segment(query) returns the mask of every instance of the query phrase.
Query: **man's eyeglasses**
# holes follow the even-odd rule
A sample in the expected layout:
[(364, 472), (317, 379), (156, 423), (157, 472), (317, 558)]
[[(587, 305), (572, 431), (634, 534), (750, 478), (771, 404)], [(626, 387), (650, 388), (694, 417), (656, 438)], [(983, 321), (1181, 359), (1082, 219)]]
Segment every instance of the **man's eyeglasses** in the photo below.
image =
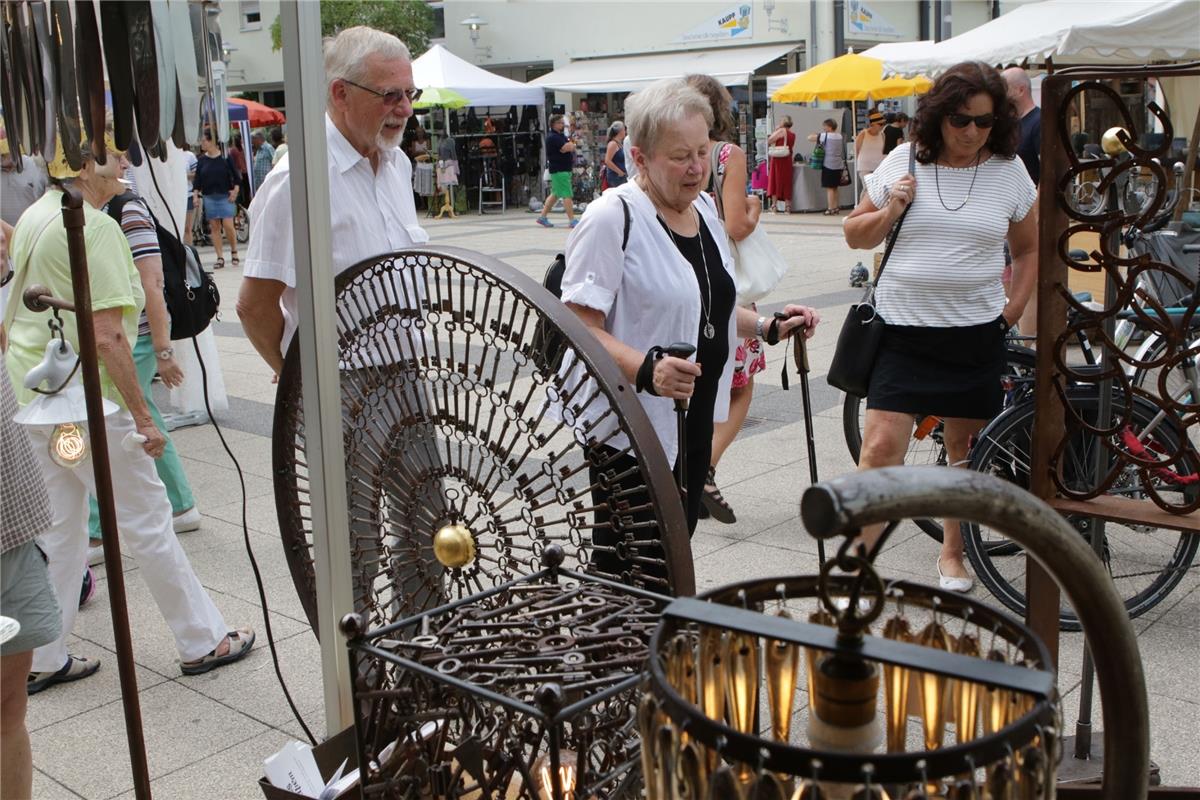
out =
[(995, 114), (991, 113), (974, 116), (958, 113), (952, 113), (947, 115), (947, 119), (951, 126), (961, 129), (966, 127), (973, 121), (977, 128), (984, 129), (990, 128), (994, 125), (996, 118)]
[(424, 90), (416, 88), (401, 90), (391, 90), (386, 92), (382, 92), (357, 83), (348, 79), (341, 79), (346, 83), (368, 92), (382, 99), (385, 105), (390, 107), (399, 104), (401, 100), (407, 98), (410, 104), (415, 103), (421, 96)]

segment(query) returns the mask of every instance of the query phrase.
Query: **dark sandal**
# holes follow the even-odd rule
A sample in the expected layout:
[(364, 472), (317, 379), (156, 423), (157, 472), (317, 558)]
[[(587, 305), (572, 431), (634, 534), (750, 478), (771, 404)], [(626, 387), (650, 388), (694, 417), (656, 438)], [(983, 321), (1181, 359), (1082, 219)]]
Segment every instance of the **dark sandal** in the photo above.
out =
[(709, 466), (706, 482), (701, 498), (703, 507), (713, 519), (725, 524), (731, 524), (736, 522), (736, 517), (731, 507), (723, 497), (715, 482), (715, 467)]
[(100, 661), (77, 656), (69, 655), (66, 664), (56, 672), (30, 672), (27, 679), (27, 695), (33, 695), (53, 685), (75, 681), (91, 676), (100, 668)]
[(214, 265), (214, 269), (220, 269), (224, 268), (225, 264), (224, 258), (218, 258)]
[(229, 632), (225, 637), (229, 642), (229, 650), (225, 655), (217, 656), (217, 647), (204, 657), (193, 661), (181, 662), (181, 670), (184, 675), (199, 675), (221, 666), (235, 662), (243, 658), (250, 652), (255, 640), (255, 633), (250, 628), (241, 628)]
[(235, 267), (241, 266), (237, 252), (231, 254), (231, 264)]

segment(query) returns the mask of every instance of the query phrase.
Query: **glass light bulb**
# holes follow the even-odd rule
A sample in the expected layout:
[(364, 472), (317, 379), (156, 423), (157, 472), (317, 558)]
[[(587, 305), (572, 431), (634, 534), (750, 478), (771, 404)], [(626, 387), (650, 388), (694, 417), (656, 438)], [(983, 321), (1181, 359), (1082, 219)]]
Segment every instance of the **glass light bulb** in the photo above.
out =
[(87, 437), (83, 428), (75, 423), (64, 423), (55, 426), (50, 438), (49, 453), (52, 461), (62, 467), (72, 469), (79, 465), (88, 455)]
[(558, 777), (562, 792), (561, 796), (556, 796), (554, 790), (553, 774), (551, 762), (548, 754), (541, 756), (538, 760), (535, 771), (537, 776), (539, 797), (543, 800), (574, 800), (577, 774), (577, 756), (572, 750), (560, 750), (559, 759)]

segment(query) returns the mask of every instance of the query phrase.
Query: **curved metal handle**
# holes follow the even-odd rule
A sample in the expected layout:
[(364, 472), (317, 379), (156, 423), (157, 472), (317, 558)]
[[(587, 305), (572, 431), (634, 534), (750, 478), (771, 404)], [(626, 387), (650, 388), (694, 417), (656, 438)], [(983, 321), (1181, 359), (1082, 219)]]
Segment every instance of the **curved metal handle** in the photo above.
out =
[(808, 532), (819, 539), (856, 534), (863, 526), (899, 519), (942, 516), (978, 522), (994, 527), (1022, 546), (1057, 581), (1076, 612), (1094, 659), (1103, 705), (1105, 752), (1120, 753), (1121, 758), (1106, 760), (1102, 795), (1109, 800), (1136, 800), (1147, 797), (1149, 769), (1149, 716), (1144, 677), (1134, 629), (1108, 574), (1087, 543), (1055, 510), (1025, 491), (996, 477), (964, 469), (941, 467), (890, 467), (847, 475), (811, 486), (802, 497), (801, 514)]

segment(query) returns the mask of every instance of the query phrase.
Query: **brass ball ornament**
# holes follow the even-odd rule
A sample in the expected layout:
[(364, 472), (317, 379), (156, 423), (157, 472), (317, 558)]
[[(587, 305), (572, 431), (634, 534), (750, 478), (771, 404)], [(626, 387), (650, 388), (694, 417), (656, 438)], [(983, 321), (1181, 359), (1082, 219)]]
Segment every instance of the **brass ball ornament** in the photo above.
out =
[(460, 524), (452, 524), (441, 527), (433, 536), (433, 548), (435, 556), (442, 565), (448, 568), (460, 568), (470, 564), (476, 557), (476, 544), (470, 529)]
[(1119, 126), (1114, 126), (1105, 131), (1101, 138), (1101, 148), (1108, 156), (1116, 156), (1127, 151), (1119, 136), (1120, 133), (1129, 133), (1125, 129)]

